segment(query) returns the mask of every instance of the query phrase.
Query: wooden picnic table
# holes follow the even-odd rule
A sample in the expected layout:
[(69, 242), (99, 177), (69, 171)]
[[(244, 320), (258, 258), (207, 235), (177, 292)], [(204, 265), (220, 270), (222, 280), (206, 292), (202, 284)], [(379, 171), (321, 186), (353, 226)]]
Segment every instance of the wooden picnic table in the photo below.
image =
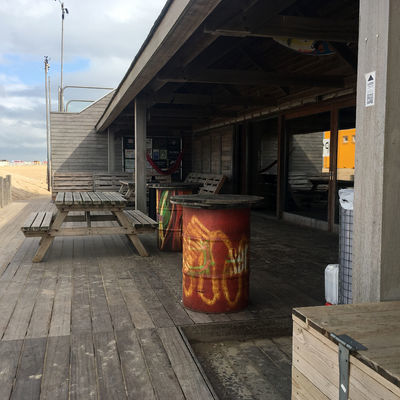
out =
[[(128, 201), (119, 193), (115, 192), (58, 192), (55, 201), (57, 212), (54, 216), (51, 212), (44, 212), (32, 213), (22, 228), (23, 233), (28, 237), (41, 237), (40, 245), (33, 259), (34, 262), (41, 262), (55, 237), (60, 236), (118, 235), (126, 234), (141, 256), (149, 256), (137, 234), (146, 231), (152, 231), (156, 229), (158, 223), (138, 210), (125, 210)], [(118, 226), (105, 225), (101, 226), (92, 226), (92, 222), (101, 222), (117, 221)], [(67, 222), (85, 222), (87, 226), (67, 227), (62, 225)], [(81, 212), (81, 215), (71, 215), (70, 213), (77, 214), (74, 212)]]

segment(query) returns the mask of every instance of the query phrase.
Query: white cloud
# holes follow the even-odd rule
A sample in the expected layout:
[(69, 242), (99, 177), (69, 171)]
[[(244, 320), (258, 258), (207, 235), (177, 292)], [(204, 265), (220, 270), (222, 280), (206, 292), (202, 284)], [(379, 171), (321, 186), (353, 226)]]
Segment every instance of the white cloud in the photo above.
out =
[[(6, 147), (14, 149), (18, 148), (33, 149), (45, 146), (45, 113), (43, 55), (50, 55), (50, 71), (53, 109), (56, 109), (57, 88), (59, 81), (61, 14), (59, 1), (43, 0), (0, 0), (0, 152), (3, 159)], [(117, 87), (165, 3), (165, 0), (112, 0), (63, 0), (70, 13), (65, 17), (64, 56), (64, 85), (81, 85)], [(79, 69), (80, 65), (76, 60), (87, 60), (84, 68)], [(75, 97), (74, 91), (66, 92), (66, 99)], [(88, 98), (96, 98), (94, 92), (87, 94)], [(70, 63), (76, 65), (71, 73)]]
[(0, 106), (1, 106), (7, 109), (14, 110), (33, 110), (39, 105), (45, 104), (45, 100), (41, 98), (18, 97), (16, 96), (8, 96), (6, 97), (0, 97)]

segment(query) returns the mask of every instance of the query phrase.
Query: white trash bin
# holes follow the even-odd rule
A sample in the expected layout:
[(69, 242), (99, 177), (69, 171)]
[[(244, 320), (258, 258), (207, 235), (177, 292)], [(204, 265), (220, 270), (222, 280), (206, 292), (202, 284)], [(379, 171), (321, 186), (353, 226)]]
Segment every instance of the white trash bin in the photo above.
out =
[(338, 304), (339, 284), (339, 264), (329, 264), (325, 269), (325, 298), (327, 303), (334, 304)]

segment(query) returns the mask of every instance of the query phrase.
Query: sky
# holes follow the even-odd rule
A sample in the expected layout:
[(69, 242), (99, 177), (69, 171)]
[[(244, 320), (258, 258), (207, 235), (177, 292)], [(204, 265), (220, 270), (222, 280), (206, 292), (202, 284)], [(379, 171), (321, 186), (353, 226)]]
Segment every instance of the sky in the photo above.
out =
[[(58, 0), (0, 0), (0, 159), (13, 160), (46, 160), (46, 116), (44, 56), (48, 56), (50, 67), (49, 71), (51, 94), (51, 110), (57, 111), (57, 93), (60, 82), (61, 25), (61, 6)], [(97, 86), (116, 88), (123, 77), (165, 3), (165, 0), (65, 0), (64, 5), (69, 12), (64, 21), (64, 54), (63, 85)], [(68, 88), (65, 92), (65, 103), (72, 99), (82, 99), (95, 100), (104, 95), (104, 91), (95, 90), (83, 92)], [(79, 111), (89, 103), (71, 103), (68, 111)]]

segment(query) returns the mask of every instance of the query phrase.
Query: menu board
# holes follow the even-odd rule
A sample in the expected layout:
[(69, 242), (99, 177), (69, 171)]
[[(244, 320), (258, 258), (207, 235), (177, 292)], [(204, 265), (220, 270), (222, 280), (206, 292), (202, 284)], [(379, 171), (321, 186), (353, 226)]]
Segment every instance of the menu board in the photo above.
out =
[[(150, 138), (146, 138), (146, 151), (158, 167), (164, 170), (173, 165), (179, 156), (181, 149), (181, 138), (173, 137), (154, 137)], [(123, 164), (125, 172), (133, 172), (135, 167), (135, 144), (134, 137), (123, 137)], [(180, 179), (181, 175), (181, 167), (172, 176), (173, 179)], [(147, 163), (147, 168), (151, 169), (151, 165)]]

